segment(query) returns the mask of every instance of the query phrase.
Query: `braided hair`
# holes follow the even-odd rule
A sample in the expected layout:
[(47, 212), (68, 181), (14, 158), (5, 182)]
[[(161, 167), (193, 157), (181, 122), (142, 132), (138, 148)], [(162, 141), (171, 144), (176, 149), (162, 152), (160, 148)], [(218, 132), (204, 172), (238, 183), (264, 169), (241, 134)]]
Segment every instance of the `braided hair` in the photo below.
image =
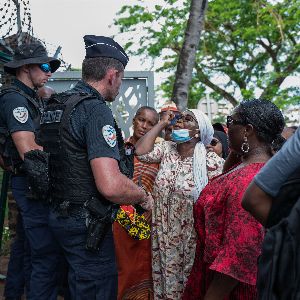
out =
[(259, 99), (254, 99), (252, 100), (244, 101), (239, 104), (238, 109), (238, 113), (245, 125), (246, 124), (251, 124), (255, 130), (258, 139), (263, 142), (270, 145), (279, 138), (283, 129), (285, 125), (284, 118), (281, 112), (275, 104), (267, 100)]

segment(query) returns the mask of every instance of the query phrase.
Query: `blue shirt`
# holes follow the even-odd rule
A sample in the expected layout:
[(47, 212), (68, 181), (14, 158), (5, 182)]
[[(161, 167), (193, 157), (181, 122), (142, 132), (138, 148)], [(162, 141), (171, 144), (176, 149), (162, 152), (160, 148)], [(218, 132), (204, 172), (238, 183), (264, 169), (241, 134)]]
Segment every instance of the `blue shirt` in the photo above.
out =
[(94, 98), (82, 101), (77, 105), (70, 118), (70, 131), (75, 140), (82, 146), (87, 148), (88, 159), (91, 160), (95, 158), (104, 157), (112, 158), (118, 160), (120, 159), (118, 146), (117, 145), (116, 134), (114, 134), (115, 128), (114, 130), (115, 122), (112, 113), (102, 96), (92, 87), (83, 81), (79, 81), (72, 91), (88, 93), (94, 96)]
[[(26, 131), (35, 132), (36, 129), (33, 122), (34, 116), (34, 108), (32, 104), (22, 95), (16, 92), (12, 91), (5, 94), (0, 98), (0, 124), (8, 129), (9, 133), (20, 131)], [(35, 91), (30, 88), (20, 81), (16, 79), (13, 84), (32, 98), (37, 98)]]
[(255, 183), (265, 192), (273, 197), (277, 196), (280, 189), (283, 184), (296, 170), (300, 168), (300, 126), (296, 131), (294, 135), (284, 144), (281, 150), (274, 155), (254, 178)]

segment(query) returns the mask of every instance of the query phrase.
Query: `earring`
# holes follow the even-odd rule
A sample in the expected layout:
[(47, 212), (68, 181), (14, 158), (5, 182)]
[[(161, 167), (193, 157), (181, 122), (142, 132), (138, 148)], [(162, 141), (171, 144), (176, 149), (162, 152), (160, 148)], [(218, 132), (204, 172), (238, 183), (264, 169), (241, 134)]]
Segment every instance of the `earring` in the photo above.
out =
[(244, 136), (244, 141), (241, 146), (241, 150), (244, 154), (249, 152), (250, 147), (247, 139), (247, 136)]
[(193, 137), (198, 138), (199, 136), (199, 134), (195, 134), (195, 136)]

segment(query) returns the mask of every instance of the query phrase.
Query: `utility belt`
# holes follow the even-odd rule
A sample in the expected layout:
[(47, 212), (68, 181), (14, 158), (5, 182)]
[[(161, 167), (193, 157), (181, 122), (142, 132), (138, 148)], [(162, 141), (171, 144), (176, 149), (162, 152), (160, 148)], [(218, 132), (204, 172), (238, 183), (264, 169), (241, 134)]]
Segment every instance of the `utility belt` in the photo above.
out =
[(71, 200), (64, 200), (52, 199), (51, 204), (52, 208), (59, 216), (63, 217), (86, 218), (87, 220), (87, 227), (86, 248), (91, 251), (98, 251), (104, 238), (114, 219), (114, 213), (116, 210), (113, 204), (107, 201), (103, 201), (95, 197), (91, 197), (90, 199), (83, 203), (75, 202)]
[(88, 212), (85, 208), (83, 203), (80, 204), (76, 203), (72, 203), (69, 201), (64, 200), (66, 201), (61, 202), (51, 201), (50, 206), (54, 212), (58, 214), (61, 217), (68, 218), (66, 217), (81, 218), (85, 218), (88, 216)]

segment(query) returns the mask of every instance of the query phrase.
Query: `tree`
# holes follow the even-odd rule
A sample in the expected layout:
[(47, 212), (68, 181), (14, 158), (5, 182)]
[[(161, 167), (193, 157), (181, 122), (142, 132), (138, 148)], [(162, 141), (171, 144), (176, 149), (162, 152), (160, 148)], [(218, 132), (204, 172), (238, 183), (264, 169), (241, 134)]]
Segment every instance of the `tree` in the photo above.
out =
[[(205, 30), (201, 36), (189, 92), (189, 107), (194, 107), (208, 87), (212, 90), (211, 95), (217, 100), (226, 99), (235, 105), (241, 100), (252, 98), (259, 94), (259, 97), (271, 100), (282, 107), (289, 104), (299, 103), (300, 97), (299, 87), (294, 86), (283, 88), (282, 83), (289, 76), (299, 74), (300, 54), (299, 40), (300, 22), (299, 0), (232, 0), (225, 3), (221, 0), (210, 0), (208, 7), (205, 22)], [(175, 71), (183, 42), (185, 30), (189, 14), (191, 0), (165, 0), (163, 5), (154, 4), (162, 1), (153, 0), (154, 6), (150, 8), (141, 0), (136, 5), (128, 6), (123, 6), (114, 22), (121, 32), (128, 32), (132, 33), (126, 47), (131, 54), (142, 55), (155, 61), (159, 58), (163, 63), (156, 71), (168, 72), (169, 77), (158, 87), (165, 97), (170, 98), (173, 85)], [(134, 45), (139, 45), (138, 49)]]
[(186, 28), (184, 41), (182, 47), (180, 54), (176, 72), (175, 76), (175, 80), (171, 99), (176, 103), (179, 110), (183, 111), (187, 108), (188, 98), (188, 92), (189, 86), (191, 82), (192, 77), (192, 73), (195, 62), (196, 54), (198, 48), (201, 32), (203, 28), (205, 11), (207, 6), (207, 0), (191, 0), (190, 13), (187, 24)]

